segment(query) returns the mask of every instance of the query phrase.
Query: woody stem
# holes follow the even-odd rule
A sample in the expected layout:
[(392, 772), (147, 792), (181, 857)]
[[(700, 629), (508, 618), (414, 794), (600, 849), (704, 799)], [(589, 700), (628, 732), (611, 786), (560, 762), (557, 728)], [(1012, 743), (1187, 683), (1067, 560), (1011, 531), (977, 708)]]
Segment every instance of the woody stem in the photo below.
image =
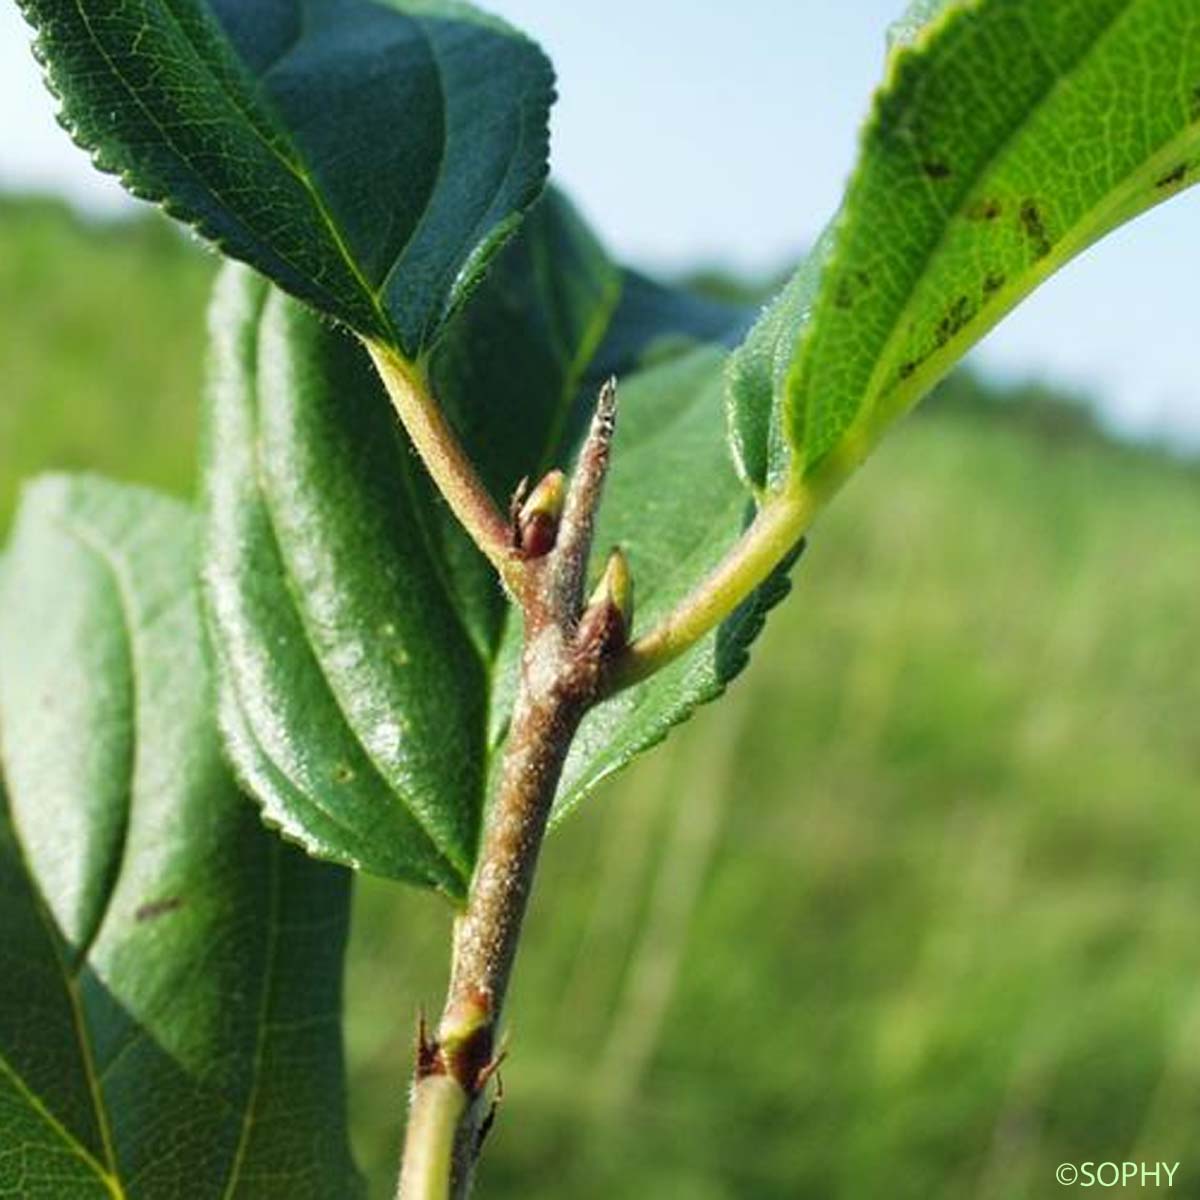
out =
[(422, 1036), (398, 1194), (399, 1200), (462, 1200), (468, 1195), (485, 1125), (486, 1088), (496, 1069), (499, 1025), (542, 843), (565, 760), (582, 718), (603, 692), (607, 674), (624, 645), (625, 615), (605, 597), (584, 606), (584, 580), (615, 427), (615, 388), (605, 387), (567, 494), (553, 549), (540, 558), (525, 561), (515, 594), (524, 615), (524, 642), (518, 690), (500, 772), (466, 906), (455, 922), (450, 982), (445, 1004), (432, 1041)]

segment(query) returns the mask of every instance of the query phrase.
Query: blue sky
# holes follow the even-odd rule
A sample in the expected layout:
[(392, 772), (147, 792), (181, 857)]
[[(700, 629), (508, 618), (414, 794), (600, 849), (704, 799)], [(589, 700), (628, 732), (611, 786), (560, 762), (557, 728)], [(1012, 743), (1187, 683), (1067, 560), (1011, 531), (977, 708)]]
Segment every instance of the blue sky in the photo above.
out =
[[(765, 270), (793, 256), (815, 237), (835, 207), (853, 161), (858, 129), (883, 62), (885, 26), (903, 10), (903, 0), (607, 0), (602, 4), (573, 4), (565, 0), (493, 0), (489, 6), (539, 38), (557, 64), (560, 96), (554, 119), (554, 170), (616, 253), (641, 265), (668, 270), (704, 261)], [(1121, 428), (1151, 437), (1166, 433), (1200, 444), (1200, 188), (1122, 230), (1070, 266), (989, 337), (976, 358), (993, 372), (1009, 377), (1038, 376), (1100, 396), (1107, 417)], [(111, 211), (124, 203), (116, 184), (97, 175), (58, 129), (27, 48), (27, 34), (11, 0), (0, 0), (0, 186), (55, 190), (87, 208)]]

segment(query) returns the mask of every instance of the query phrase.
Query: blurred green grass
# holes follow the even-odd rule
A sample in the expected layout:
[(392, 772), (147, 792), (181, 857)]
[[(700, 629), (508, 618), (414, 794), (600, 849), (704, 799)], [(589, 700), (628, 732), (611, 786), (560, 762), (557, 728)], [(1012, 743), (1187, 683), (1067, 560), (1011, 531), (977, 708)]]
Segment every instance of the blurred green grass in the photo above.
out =
[[(494, 1197), (648, 1197), (687, 1200), (966, 1197), (991, 1200), (1055, 1195), (1058, 1162), (1180, 1160), (1176, 1192), (1199, 1196), (1200, 1018), (1200, 748), (1195, 719), (1200, 707), (1200, 472), (1160, 454), (1113, 445), (1058, 410), (944, 403), (904, 427), (828, 515), (745, 680), (576, 816), (549, 844), (510, 1012), (509, 1098), (493, 1135), (480, 1193)], [(213, 262), (154, 221), (92, 230), (45, 203), (0, 205), (0, 300), (6, 320), (0, 375), (0, 519), (6, 519), (20, 475), (53, 466), (87, 467), (188, 492), (203, 344), (200, 316)], [(449, 917), (435, 900), (369, 880), (359, 890), (347, 991), (354, 1136), (376, 1198), (389, 1196), (417, 1008), (440, 1001)]]
[(195, 450), (196, 398), (203, 367), (204, 341), (203, 311), (215, 263), (160, 220), (111, 222), (97, 226), (75, 220), (63, 205), (37, 198), (0, 198), (0, 304), (4, 319), (0, 356), (0, 522), (8, 523), (21, 477), (49, 468), (92, 469), (178, 491), (189, 486)]

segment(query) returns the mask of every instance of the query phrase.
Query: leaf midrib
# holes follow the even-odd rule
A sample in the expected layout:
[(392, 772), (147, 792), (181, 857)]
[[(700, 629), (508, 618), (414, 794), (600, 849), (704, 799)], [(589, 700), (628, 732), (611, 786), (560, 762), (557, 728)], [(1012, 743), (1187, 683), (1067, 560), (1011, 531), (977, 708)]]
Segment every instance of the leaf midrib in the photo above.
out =
[[(218, 636), (214, 641), (219, 676), (224, 680), (238, 713), (246, 737), (250, 739), (263, 760), (294, 793), (301, 796), (326, 822), (352, 837), (355, 832), (338, 813), (322, 802), (318, 794), (309, 792), (294, 781), (290, 773), (280, 765), (246, 715), (251, 707), (240, 678), (221, 649)], [(271, 294), (271, 285), (261, 278), (253, 300), (253, 311), (247, 316), (248, 344), (240, 349), (240, 370), (249, 398), (252, 424), (257, 438), (257, 366), (263, 316)], [(265, 501), (256, 444), (249, 447), (253, 477), (248, 486), (253, 488), (253, 498), (261, 507), (271, 551), (287, 586), (288, 577), (269, 510)], [(282, 811), (276, 810), (272, 815), (281, 833), (294, 831)], [(350, 858), (345, 864), (358, 870), (358, 862)], [(311, 654), (311, 645), (305, 636), (305, 644)]]
[[(185, 42), (192, 50), (201, 66), (230, 105), (248, 124), (261, 144), (288, 169), (308, 194), (319, 216), (333, 240), (336, 250), (368, 298), (377, 317), (393, 338), (396, 331), (380, 302), (380, 293), (374, 289), (351, 254), (345, 236), (307, 170), (297, 148), (285, 128), (274, 117), (272, 107), (262, 91), (259, 81), (251, 75), (251, 85), (274, 128), (275, 134), (291, 153), (287, 155), (263, 135), (252, 115), (242, 105), (239, 97), (229, 91), (200, 50), (190, 38), (186, 29), (169, 0), (158, 0)], [(231, 52), (235, 70), (246, 70), (239, 56)], [(224, 30), (219, 30), (221, 38), (227, 40)], [(81, 8), (82, 0), (76, 0), (77, 6)]]
[(267, 944), (264, 956), (263, 975), (257, 1017), (255, 1042), (252, 1064), (252, 1084), (246, 1101), (239, 1138), (231, 1164), (227, 1184), (222, 1193), (222, 1200), (232, 1200), (239, 1182), (255, 1121), (255, 1111), (262, 1082), (265, 1048), (268, 1032), (268, 1018), (273, 999), (275, 967), (278, 953), (280, 909), (280, 854), (282, 847), (279, 837), (271, 837), (269, 849), (269, 894), (267, 924)]
[(94, 1171), (114, 1200), (125, 1200), (125, 1193), (118, 1176), (108, 1115), (96, 1071), (76, 980), (63, 957), (57, 927), (38, 881), (31, 866), (15, 820), (12, 824), (12, 839), (33, 907), (44, 930), (67, 998), (91, 1101), (107, 1164), (102, 1163), (74, 1136), (1, 1053), (0, 1066), (52, 1130), (60, 1137), (70, 1150)]
[[(417, 220), (392, 258), (377, 286), (363, 272), (351, 251), (347, 238), (305, 165), (302, 157), (284, 125), (275, 118), (269, 98), (263, 95), (260, 81), (269, 71), (250, 77), (250, 84), (273, 127), (274, 134), (291, 153), (285, 156), (274, 143), (263, 135), (253, 114), (243, 107), (239, 97), (228, 90), (191, 39), (169, 0), (158, 0), (215, 85), (234, 110), (244, 118), (262, 145), (287, 168), (307, 192), (338, 253), (369, 301), (373, 311), (396, 348), (400, 348), (401, 340), (383, 301), (392, 281), (429, 218), (438, 190), (442, 183), (449, 154), (449, 104), (444, 69), (433, 38), (419, 14), (403, 13), (425, 44), (438, 90), (442, 119), (438, 166)], [(273, 70), (292, 53), (306, 35), (307, 9), (301, 8), (301, 31), (294, 42), (269, 67)], [(495, 190), (493, 199), (504, 189), (515, 167), (515, 155), (510, 155), (505, 172)], [(441, 277), (459, 269), (464, 257), (461, 253)], [(468, 243), (478, 245), (480, 236), (477, 224)], [(239, 56), (231, 53), (235, 70), (244, 68)], [(293, 269), (302, 274), (294, 261), (281, 254)], [(166, 134), (151, 115), (151, 119), (166, 139)], [(121, 79), (129, 92), (137, 98), (131, 87)], [(470, 247), (462, 247), (468, 257)], [(524, 135), (524, 121), (519, 134)], [(93, 33), (93, 42), (100, 48)]]
[(9, 1079), (50, 1130), (60, 1138), (72, 1154), (81, 1160), (97, 1177), (114, 1200), (125, 1200), (125, 1195), (118, 1180), (71, 1134), (7, 1060), (4, 1055), (0, 1054), (0, 1069)]
[[(129, 832), (139, 757), (139, 697), (136, 623), (128, 586), (119, 562), (92, 530), (65, 515), (54, 522), (60, 531), (100, 565), (116, 595), (122, 623), (122, 642), (126, 651), (131, 692), (130, 709), (133, 720), (131, 755), (126, 774), (125, 803), (119, 841), (101, 905), (85, 941), (78, 951), (79, 967), (88, 962), (111, 913), (112, 901), (125, 867), (129, 850)], [(59, 965), (70, 1002), (84, 1068), (110, 1174), (106, 1176), (115, 1195), (123, 1195), (118, 1176), (111, 1121), (98, 1072), (79, 992), (77, 971), (70, 970), (62, 956), (40, 888), (37, 894), (38, 908)], [(24, 866), (32, 886), (36, 887), (27, 861)]]

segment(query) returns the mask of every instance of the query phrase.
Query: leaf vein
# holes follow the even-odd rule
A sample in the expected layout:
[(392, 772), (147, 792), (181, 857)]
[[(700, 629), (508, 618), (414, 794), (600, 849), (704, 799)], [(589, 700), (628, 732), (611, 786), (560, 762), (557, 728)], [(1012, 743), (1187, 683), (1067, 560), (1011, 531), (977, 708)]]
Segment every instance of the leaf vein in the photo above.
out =
[(244, 1165), (254, 1123), (255, 1111), (262, 1080), (265, 1049), (268, 1031), (268, 1019), (274, 992), (273, 984), (278, 951), (280, 906), (280, 856), (282, 845), (278, 838), (272, 838), (269, 850), (269, 893), (267, 922), (267, 941), (263, 966), (263, 978), (257, 1017), (257, 1026), (253, 1056), (251, 1089), (247, 1098), (238, 1142), (231, 1162), (228, 1180), (222, 1194), (222, 1200), (232, 1200)]
[(7, 1076), (22, 1096), (37, 1113), (49, 1129), (59, 1137), (67, 1148), (96, 1174), (114, 1200), (124, 1200), (119, 1183), (89, 1151), (63, 1125), (4, 1056), (0, 1054), (0, 1072)]

